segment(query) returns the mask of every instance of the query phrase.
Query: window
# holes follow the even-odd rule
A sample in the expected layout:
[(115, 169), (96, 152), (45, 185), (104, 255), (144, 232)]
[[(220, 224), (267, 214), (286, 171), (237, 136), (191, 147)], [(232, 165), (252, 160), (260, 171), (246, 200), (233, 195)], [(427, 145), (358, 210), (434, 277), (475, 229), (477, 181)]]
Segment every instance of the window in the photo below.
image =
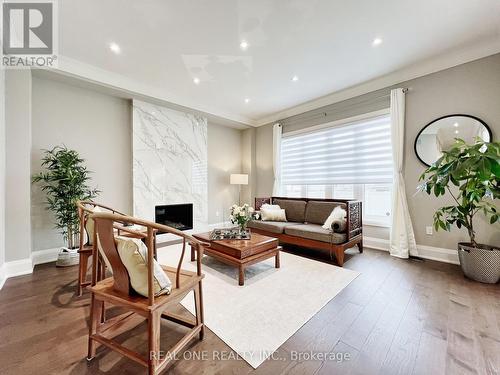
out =
[(287, 185), (285, 186), (284, 187), (284, 192), (285, 196), (290, 197), (304, 197), (303, 190), (306, 187), (299, 185)]
[(288, 135), (284, 134), (281, 145), (281, 181), (283, 196), (294, 197), (349, 199), (357, 199), (363, 201), (363, 218), (365, 223), (373, 225), (390, 226), (392, 183), (392, 151), (389, 115), (385, 114), (345, 123), (339, 126), (323, 127), (318, 130)]
[(391, 224), (390, 218), (392, 207), (392, 184), (366, 184), (364, 187), (364, 194), (362, 199), (363, 203), (363, 217), (367, 224), (371, 223), (377, 225), (390, 226)]
[(330, 187), (323, 185), (310, 185), (306, 186), (306, 194), (305, 196), (309, 198), (322, 198), (327, 196), (327, 191)]

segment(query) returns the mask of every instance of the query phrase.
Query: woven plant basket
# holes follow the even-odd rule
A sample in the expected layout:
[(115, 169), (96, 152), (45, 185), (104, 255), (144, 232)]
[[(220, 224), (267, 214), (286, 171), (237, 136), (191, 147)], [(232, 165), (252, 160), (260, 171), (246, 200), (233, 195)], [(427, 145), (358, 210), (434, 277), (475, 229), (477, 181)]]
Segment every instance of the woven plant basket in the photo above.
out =
[(58, 258), (56, 264), (57, 267), (63, 267), (74, 266), (79, 264), (79, 256), (78, 249), (69, 249), (65, 247), (62, 247), (60, 253), (59, 251)]
[(458, 253), (461, 267), (466, 277), (484, 283), (496, 284), (500, 279), (500, 248), (479, 244), (475, 247), (468, 243), (458, 243)]

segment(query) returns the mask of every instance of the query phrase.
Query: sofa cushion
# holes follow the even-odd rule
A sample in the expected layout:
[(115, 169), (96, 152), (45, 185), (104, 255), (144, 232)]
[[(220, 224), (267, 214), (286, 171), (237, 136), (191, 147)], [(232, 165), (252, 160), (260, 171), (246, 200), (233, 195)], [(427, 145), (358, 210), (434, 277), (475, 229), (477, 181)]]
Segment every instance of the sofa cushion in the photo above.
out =
[(291, 222), (298, 222), (302, 223), (305, 221), (306, 201), (298, 200), (278, 199), (274, 199), (272, 204), (279, 205), (283, 209), (285, 209), (286, 215), (287, 220)]
[(285, 227), (291, 225), (296, 225), (300, 223), (292, 222), (285, 222), (265, 221), (253, 220), (247, 223), (247, 227), (258, 229), (269, 232), (279, 234), (283, 233)]
[(344, 243), (346, 240), (346, 234), (342, 233), (333, 233), (332, 231), (323, 229), (321, 225), (315, 224), (302, 224), (298, 225), (287, 226), (284, 230), (287, 235), (295, 236), (329, 243), (338, 244)]
[(346, 204), (341, 202), (334, 202), (312, 201), (308, 201), (305, 216), (305, 223), (319, 224), (323, 225), (336, 206), (339, 206), (346, 210)]

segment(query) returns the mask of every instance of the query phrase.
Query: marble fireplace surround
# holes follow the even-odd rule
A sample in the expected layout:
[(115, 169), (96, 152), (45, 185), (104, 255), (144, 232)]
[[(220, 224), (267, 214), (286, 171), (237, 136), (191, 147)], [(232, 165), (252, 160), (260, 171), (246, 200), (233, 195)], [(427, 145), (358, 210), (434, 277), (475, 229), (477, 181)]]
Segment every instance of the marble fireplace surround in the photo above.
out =
[(193, 231), (202, 231), (208, 228), (207, 136), (207, 118), (174, 110), (137, 100), (133, 100), (133, 202), (134, 216), (155, 221), (155, 206), (161, 205), (193, 203)]

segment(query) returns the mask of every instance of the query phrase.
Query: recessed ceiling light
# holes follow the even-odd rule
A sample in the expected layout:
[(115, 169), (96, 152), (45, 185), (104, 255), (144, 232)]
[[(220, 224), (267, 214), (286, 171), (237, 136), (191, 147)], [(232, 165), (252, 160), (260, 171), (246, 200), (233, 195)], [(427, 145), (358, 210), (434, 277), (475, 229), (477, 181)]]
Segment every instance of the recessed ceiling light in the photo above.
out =
[(380, 38), (375, 38), (372, 43), (373, 46), (380, 46), (378, 45), (382, 44), (383, 40)]
[(247, 49), (249, 45), (247, 41), (243, 40), (242, 42), (241, 40), (240, 47), (242, 50), (246, 50)]
[(454, 123), (454, 127), (458, 127), (460, 125), (457, 123), (458, 122)]
[(291, 80), (294, 82), (298, 81), (299, 80), (298, 76), (294, 75)]
[(112, 52), (116, 54), (120, 54), (121, 53), (121, 49), (119, 45), (116, 43), (113, 42), (109, 44), (109, 47)]
[(250, 99), (248, 98), (246, 98), (244, 99), (245, 103), (249, 103), (250, 101)]
[(455, 134), (459, 134), (459, 131), (457, 130), (455, 130)]
[(197, 86), (200, 82), (200, 79), (196, 77), (194, 79), (193, 77), (193, 81)]

